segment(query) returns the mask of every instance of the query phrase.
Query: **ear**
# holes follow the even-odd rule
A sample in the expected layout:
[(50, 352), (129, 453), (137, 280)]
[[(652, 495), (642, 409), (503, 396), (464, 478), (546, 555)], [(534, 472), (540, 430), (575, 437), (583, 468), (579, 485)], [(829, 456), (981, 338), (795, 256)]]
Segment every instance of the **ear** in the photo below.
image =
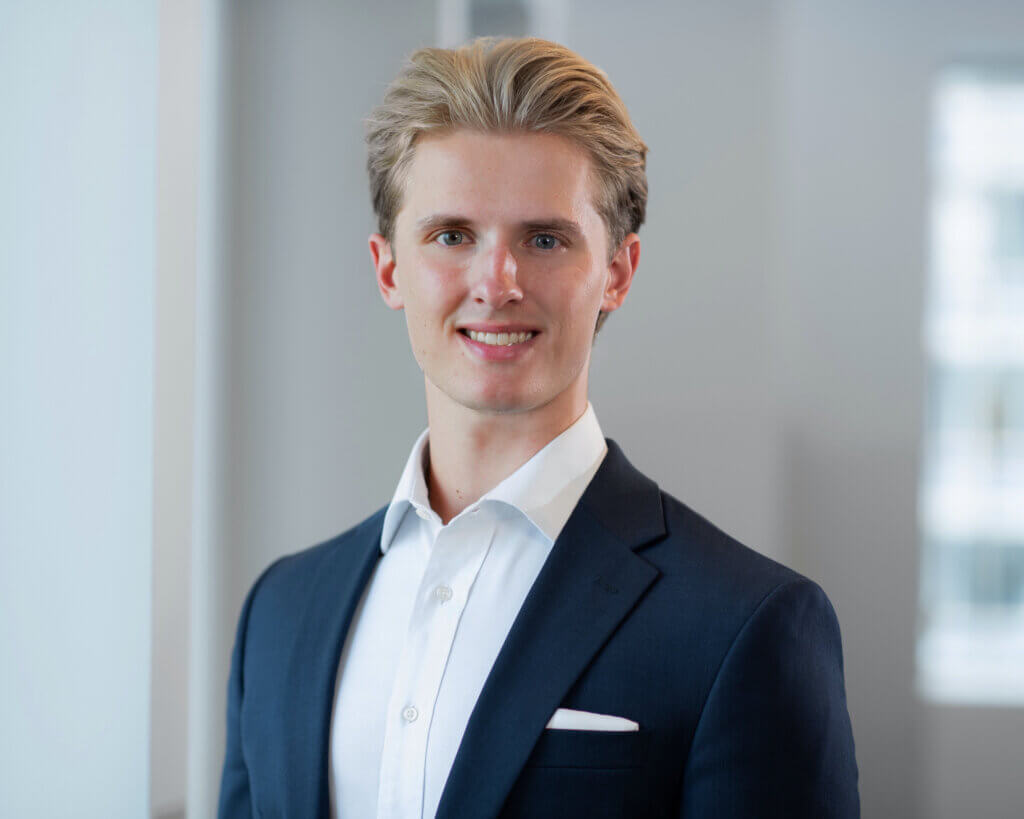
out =
[(374, 233), (369, 236), (369, 245), (370, 253), (375, 270), (377, 283), (383, 299), (390, 308), (397, 310), (404, 308), (404, 301), (396, 279), (397, 265), (390, 242), (382, 234)]
[(640, 252), (640, 241), (637, 233), (630, 233), (623, 240), (609, 265), (608, 270), (609, 275), (600, 309), (605, 312), (611, 312), (619, 308), (624, 301), (630, 287), (639, 262)]

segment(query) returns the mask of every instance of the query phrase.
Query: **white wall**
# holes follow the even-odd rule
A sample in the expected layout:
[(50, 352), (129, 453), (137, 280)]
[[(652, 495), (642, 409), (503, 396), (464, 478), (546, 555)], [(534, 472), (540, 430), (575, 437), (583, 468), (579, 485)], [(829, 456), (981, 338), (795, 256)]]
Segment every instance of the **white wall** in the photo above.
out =
[(107, 0), (87, 5), (11, 1), (0, 8), (0, 339), (0, 813), (12, 817), (144, 817), (148, 809), (153, 389), (154, 195), (157, 8), (153, 2)]

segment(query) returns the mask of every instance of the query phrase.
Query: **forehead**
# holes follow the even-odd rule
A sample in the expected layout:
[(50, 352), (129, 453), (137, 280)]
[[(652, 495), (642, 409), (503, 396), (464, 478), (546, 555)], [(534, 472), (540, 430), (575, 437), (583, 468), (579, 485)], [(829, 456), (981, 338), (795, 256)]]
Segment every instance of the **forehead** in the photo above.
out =
[(459, 130), (442, 135), (430, 135), (417, 140), (404, 188), (402, 208), (397, 219), (405, 224), (435, 212), (458, 212), (482, 221), (522, 221), (544, 217), (563, 217), (584, 224), (598, 218), (593, 203), (592, 164), (585, 150), (567, 138), (543, 133), (490, 134), (466, 130)]

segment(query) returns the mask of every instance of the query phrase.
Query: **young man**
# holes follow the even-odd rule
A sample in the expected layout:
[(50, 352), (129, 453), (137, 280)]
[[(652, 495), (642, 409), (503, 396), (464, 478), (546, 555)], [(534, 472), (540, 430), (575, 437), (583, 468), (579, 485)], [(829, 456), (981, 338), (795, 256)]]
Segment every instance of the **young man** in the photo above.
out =
[(368, 166), (380, 232), (368, 239), (380, 293), (388, 306), (404, 312), (413, 353), (424, 374), (429, 427), (417, 439), (390, 504), (334, 540), (277, 561), (258, 579), (242, 608), (229, 682), (228, 741), (220, 803), (220, 816), (469, 817), (855, 817), (859, 812), (853, 741), (846, 707), (839, 630), (830, 602), (813, 582), (735, 542), (636, 470), (613, 440), (604, 438), (586, 393), (592, 343), (603, 319), (623, 304), (637, 267), (646, 200), (645, 147), (605, 74), (562, 46), (538, 40), (484, 40), (458, 50), (425, 49), (415, 53), (370, 120)]

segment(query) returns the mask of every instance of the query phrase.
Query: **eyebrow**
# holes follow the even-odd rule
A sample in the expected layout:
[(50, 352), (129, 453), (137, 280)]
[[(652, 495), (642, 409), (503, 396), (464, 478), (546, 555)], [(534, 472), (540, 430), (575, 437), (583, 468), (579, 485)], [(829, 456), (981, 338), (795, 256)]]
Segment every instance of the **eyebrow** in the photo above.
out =
[[(518, 227), (522, 230), (549, 230), (561, 232), (576, 237), (582, 237), (582, 229), (576, 221), (557, 217), (530, 220), (519, 223)], [(472, 225), (473, 220), (468, 217), (457, 214), (435, 214), (418, 220), (416, 224), (418, 231), (430, 230), (448, 226)]]

